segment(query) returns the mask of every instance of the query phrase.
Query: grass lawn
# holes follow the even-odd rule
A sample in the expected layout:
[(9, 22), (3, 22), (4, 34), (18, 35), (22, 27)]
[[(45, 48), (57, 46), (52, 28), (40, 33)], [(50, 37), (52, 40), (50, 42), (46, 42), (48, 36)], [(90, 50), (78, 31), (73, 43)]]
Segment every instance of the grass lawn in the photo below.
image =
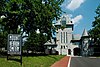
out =
[(19, 62), (12, 60), (8, 60), (8, 62), (6, 58), (0, 58), (0, 67), (49, 67), (55, 62), (59, 60), (63, 57), (65, 56), (57, 55), (49, 55), (47, 56), (37, 56), (33, 57), (35, 56), (31, 57), (23, 57), (23, 59), (22, 63), (23, 61), (22, 66), (21, 66)]

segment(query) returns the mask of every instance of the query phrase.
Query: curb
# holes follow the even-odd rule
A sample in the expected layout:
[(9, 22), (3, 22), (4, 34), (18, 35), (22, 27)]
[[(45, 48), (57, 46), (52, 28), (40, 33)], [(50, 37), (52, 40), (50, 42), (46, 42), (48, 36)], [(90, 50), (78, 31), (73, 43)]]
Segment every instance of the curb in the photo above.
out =
[(71, 57), (71, 55), (69, 59), (68, 66), (66, 67), (70, 67)]

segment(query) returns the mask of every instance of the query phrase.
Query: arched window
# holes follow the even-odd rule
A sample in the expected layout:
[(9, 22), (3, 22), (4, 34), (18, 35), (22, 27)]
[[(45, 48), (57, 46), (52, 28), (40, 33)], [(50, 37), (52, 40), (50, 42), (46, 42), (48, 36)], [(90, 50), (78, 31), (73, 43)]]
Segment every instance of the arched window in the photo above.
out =
[(62, 17), (61, 22), (62, 26), (66, 26), (66, 17), (64, 15), (63, 18)]

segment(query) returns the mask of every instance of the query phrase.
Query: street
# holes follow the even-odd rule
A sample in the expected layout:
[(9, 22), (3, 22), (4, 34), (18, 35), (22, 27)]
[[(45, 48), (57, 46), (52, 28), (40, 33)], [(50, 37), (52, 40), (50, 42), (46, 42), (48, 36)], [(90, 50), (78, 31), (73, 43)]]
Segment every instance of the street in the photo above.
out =
[(71, 58), (70, 67), (100, 67), (100, 58), (94, 58), (90, 57), (92, 58), (86, 57), (73, 57)]

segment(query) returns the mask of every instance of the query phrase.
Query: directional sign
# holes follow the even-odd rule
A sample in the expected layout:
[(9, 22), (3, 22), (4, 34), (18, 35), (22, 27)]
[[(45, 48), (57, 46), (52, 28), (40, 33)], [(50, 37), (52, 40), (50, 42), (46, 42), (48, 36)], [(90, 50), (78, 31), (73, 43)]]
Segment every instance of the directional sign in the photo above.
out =
[(9, 54), (21, 54), (21, 35), (17, 34), (10, 34), (8, 35), (8, 39), (7, 52)]

